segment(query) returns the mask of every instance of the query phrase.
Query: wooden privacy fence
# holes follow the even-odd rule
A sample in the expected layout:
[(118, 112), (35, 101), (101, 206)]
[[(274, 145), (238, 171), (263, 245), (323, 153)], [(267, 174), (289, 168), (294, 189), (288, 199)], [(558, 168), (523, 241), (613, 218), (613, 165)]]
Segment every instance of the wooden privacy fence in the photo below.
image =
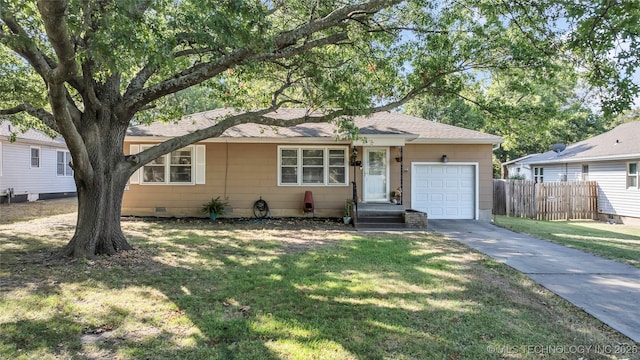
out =
[(494, 180), (494, 190), (493, 213), (497, 215), (504, 215), (516, 217), (524, 217), (542, 220), (597, 219), (597, 183), (593, 181), (583, 181), (536, 183), (526, 180)]

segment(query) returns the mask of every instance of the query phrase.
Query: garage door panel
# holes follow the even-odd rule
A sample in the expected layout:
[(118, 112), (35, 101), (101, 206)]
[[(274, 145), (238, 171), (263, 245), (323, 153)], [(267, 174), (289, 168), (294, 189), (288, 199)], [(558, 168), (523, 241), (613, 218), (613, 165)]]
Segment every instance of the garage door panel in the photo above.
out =
[(453, 190), (456, 190), (460, 188), (460, 182), (456, 180), (447, 180), (445, 184), (446, 184), (445, 188)]
[(443, 173), (449, 176), (456, 176), (460, 174), (461, 172), (462, 171), (458, 168), (456, 167), (445, 167), (446, 170), (441, 173)]
[(475, 183), (471, 180), (460, 180), (459, 184), (460, 188), (467, 189), (472, 189), (474, 184)]
[(460, 196), (457, 194), (446, 193), (445, 196), (447, 202), (456, 202), (456, 203), (460, 201)]
[(414, 174), (412, 182), (413, 196), (413, 202), (412, 207), (418, 210), (427, 212), (430, 219), (475, 219), (475, 165), (435, 164), (416, 164), (414, 168)]

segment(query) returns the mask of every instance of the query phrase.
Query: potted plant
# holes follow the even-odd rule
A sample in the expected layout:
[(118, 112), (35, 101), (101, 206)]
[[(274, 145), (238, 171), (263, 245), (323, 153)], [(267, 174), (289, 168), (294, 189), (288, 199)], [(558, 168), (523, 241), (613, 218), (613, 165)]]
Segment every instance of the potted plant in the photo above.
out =
[(391, 192), (392, 202), (395, 204), (401, 204), (402, 190), (399, 188), (394, 191)]
[(220, 195), (219, 197), (213, 198), (202, 207), (201, 211), (210, 215), (211, 220), (216, 220), (218, 215), (224, 215), (226, 206), (228, 206), (228, 203), (220, 199)]
[(345, 202), (343, 219), (344, 223), (345, 224), (349, 224), (351, 220), (352, 202), (352, 200), (351, 199), (347, 199)]

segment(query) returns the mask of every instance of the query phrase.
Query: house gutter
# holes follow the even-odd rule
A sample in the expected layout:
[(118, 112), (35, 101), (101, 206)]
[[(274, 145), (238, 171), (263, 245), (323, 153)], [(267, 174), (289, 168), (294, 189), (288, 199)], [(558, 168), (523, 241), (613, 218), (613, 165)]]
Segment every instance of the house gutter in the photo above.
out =
[[(503, 141), (501, 138), (487, 139), (461, 138), (421, 138), (415, 134), (359, 134), (360, 138), (355, 140), (341, 139), (334, 137), (247, 137), (240, 138), (232, 137), (221, 137), (209, 138), (201, 141), (198, 143), (253, 143), (257, 142), (264, 143), (311, 143), (315, 144), (330, 141), (336, 144), (351, 144), (355, 146), (402, 146), (408, 144), (474, 144), (493, 145), (492, 150), (496, 150)], [(165, 141), (174, 137), (158, 136), (126, 136), (124, 140), (128, 142), (145, 143), (156, 143)]]
[[(38, 145), (55, 147), (67, 149), (66, 145), (64, 141), (55, 141), (53, 138), (51, 141), (43, 140), (38, 140), (26, 138), (17, 137), (13, 144), (25, 144)], [(0, 136), (0, 139), (5, 140), (9, 143), (11, 143), (10, 138), (6, 136)]]
[(594, 161), (620, 160), (625, 160), (632, 159), (640, 157), (640, 153), (636, 153), (634, 154), (626, 154), (611, 156), (612, 155), (606, 156), (589, 157), (579, 158), (573, 158), (550, 160), (544, 160), (536, 162), (523, 162), (523, 164), (534, 165), (556, 164), (569, 163), (576, 163)]
[[(325, 143), (329, 140), (336, 144), (351, 144), (352, 140), (346, 140), (324, 137), (299, 137), (283, 138), (261, 137), (241, 138), (219, 137), (210, 138), (199, 141), (198, 143), (254, 143), (258, 142), (263, 143), (281, 143), (285, 142), (290, 143)], [(174, 137), (154, 136), (125, 136), (125, 142), (146, 143), (157, 143), (172, 139)]]
[(501, 139), (491, 139), (457, 138), (427, 138), (429, 139), (421, 138), (415, 139), (417, 140), (409, 141), (413, 144), (483, 144), (496, 146), (497, 144), (498, 146), (504, 141)]

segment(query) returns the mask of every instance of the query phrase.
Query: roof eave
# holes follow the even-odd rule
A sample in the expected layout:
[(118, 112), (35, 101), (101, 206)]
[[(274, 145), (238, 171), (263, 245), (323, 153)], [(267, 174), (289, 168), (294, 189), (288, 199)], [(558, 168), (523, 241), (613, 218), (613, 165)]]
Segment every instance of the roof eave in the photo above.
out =
[[(218, 137), (206, 139), (201, 141), (207, 143), (251, 143), (255, 142), (268, 143), (280, 143), (284, 142), (293, 143), (344, 143), (353, 144), (359, 146), (383, 145), (388, 143), (388, 146), (401, 146), (406, 143), (413, 144), (480, 144), (493, 145), (503, 143), (502, 139), (444, 138), (421, 138), (417, 135), (411, 134), (371, 134), (367, 135), (361, 135), (362, 140), (350, 140), (336, 139), (336, 137), (244, 137), (240, 138), (234, 137)], [(161, 136), (129, 136), (125, 137), (125, 141), (132, 142), (146, 142), (153, 143), (165, 141), (173, 137)]]
[[(26, 138), (17, 137), (15, 141), (12, 143), (23, 143), (36, 145), (56, 147), (63, 148), (67, 149), (66, 143), (63, 141), (56, 141), (52, 140), (50, 141), (46, 140), (24, 139)], [(6, 136), (0, 135), (0, 139), (5, 140), (11, 143), (11, 142), (8, 136)]]
[(625, 160), (629, 159), (640, 158), (640, 153), (634, 153), (632, 154), (611, 155), (592, 157), (583, 157), (564, 159), (558, 159), (542, 161), (527, 161), (522, 163), (533, 165), (546, 164), (557, 164), (568, 163), (596, 161), (621, 160)]
[(500, 138), (495, 139), (473, 138), (418, 138), (409, 142), (415, 144), (476, 144), (495, 145), (503, 143), (503, 140)]
[[(240, 138), (232, 137), (215, 137), (199, 141), (199, 143), (281, 143), (322, 143), (343, 144), (351, 144), (351, 140), (336, 139), (335, 137), (244, 137)], [(153, 143), (157, 143), (172, 139), (174, 137), (158, 136), (125, 136), (125, 142)]]

